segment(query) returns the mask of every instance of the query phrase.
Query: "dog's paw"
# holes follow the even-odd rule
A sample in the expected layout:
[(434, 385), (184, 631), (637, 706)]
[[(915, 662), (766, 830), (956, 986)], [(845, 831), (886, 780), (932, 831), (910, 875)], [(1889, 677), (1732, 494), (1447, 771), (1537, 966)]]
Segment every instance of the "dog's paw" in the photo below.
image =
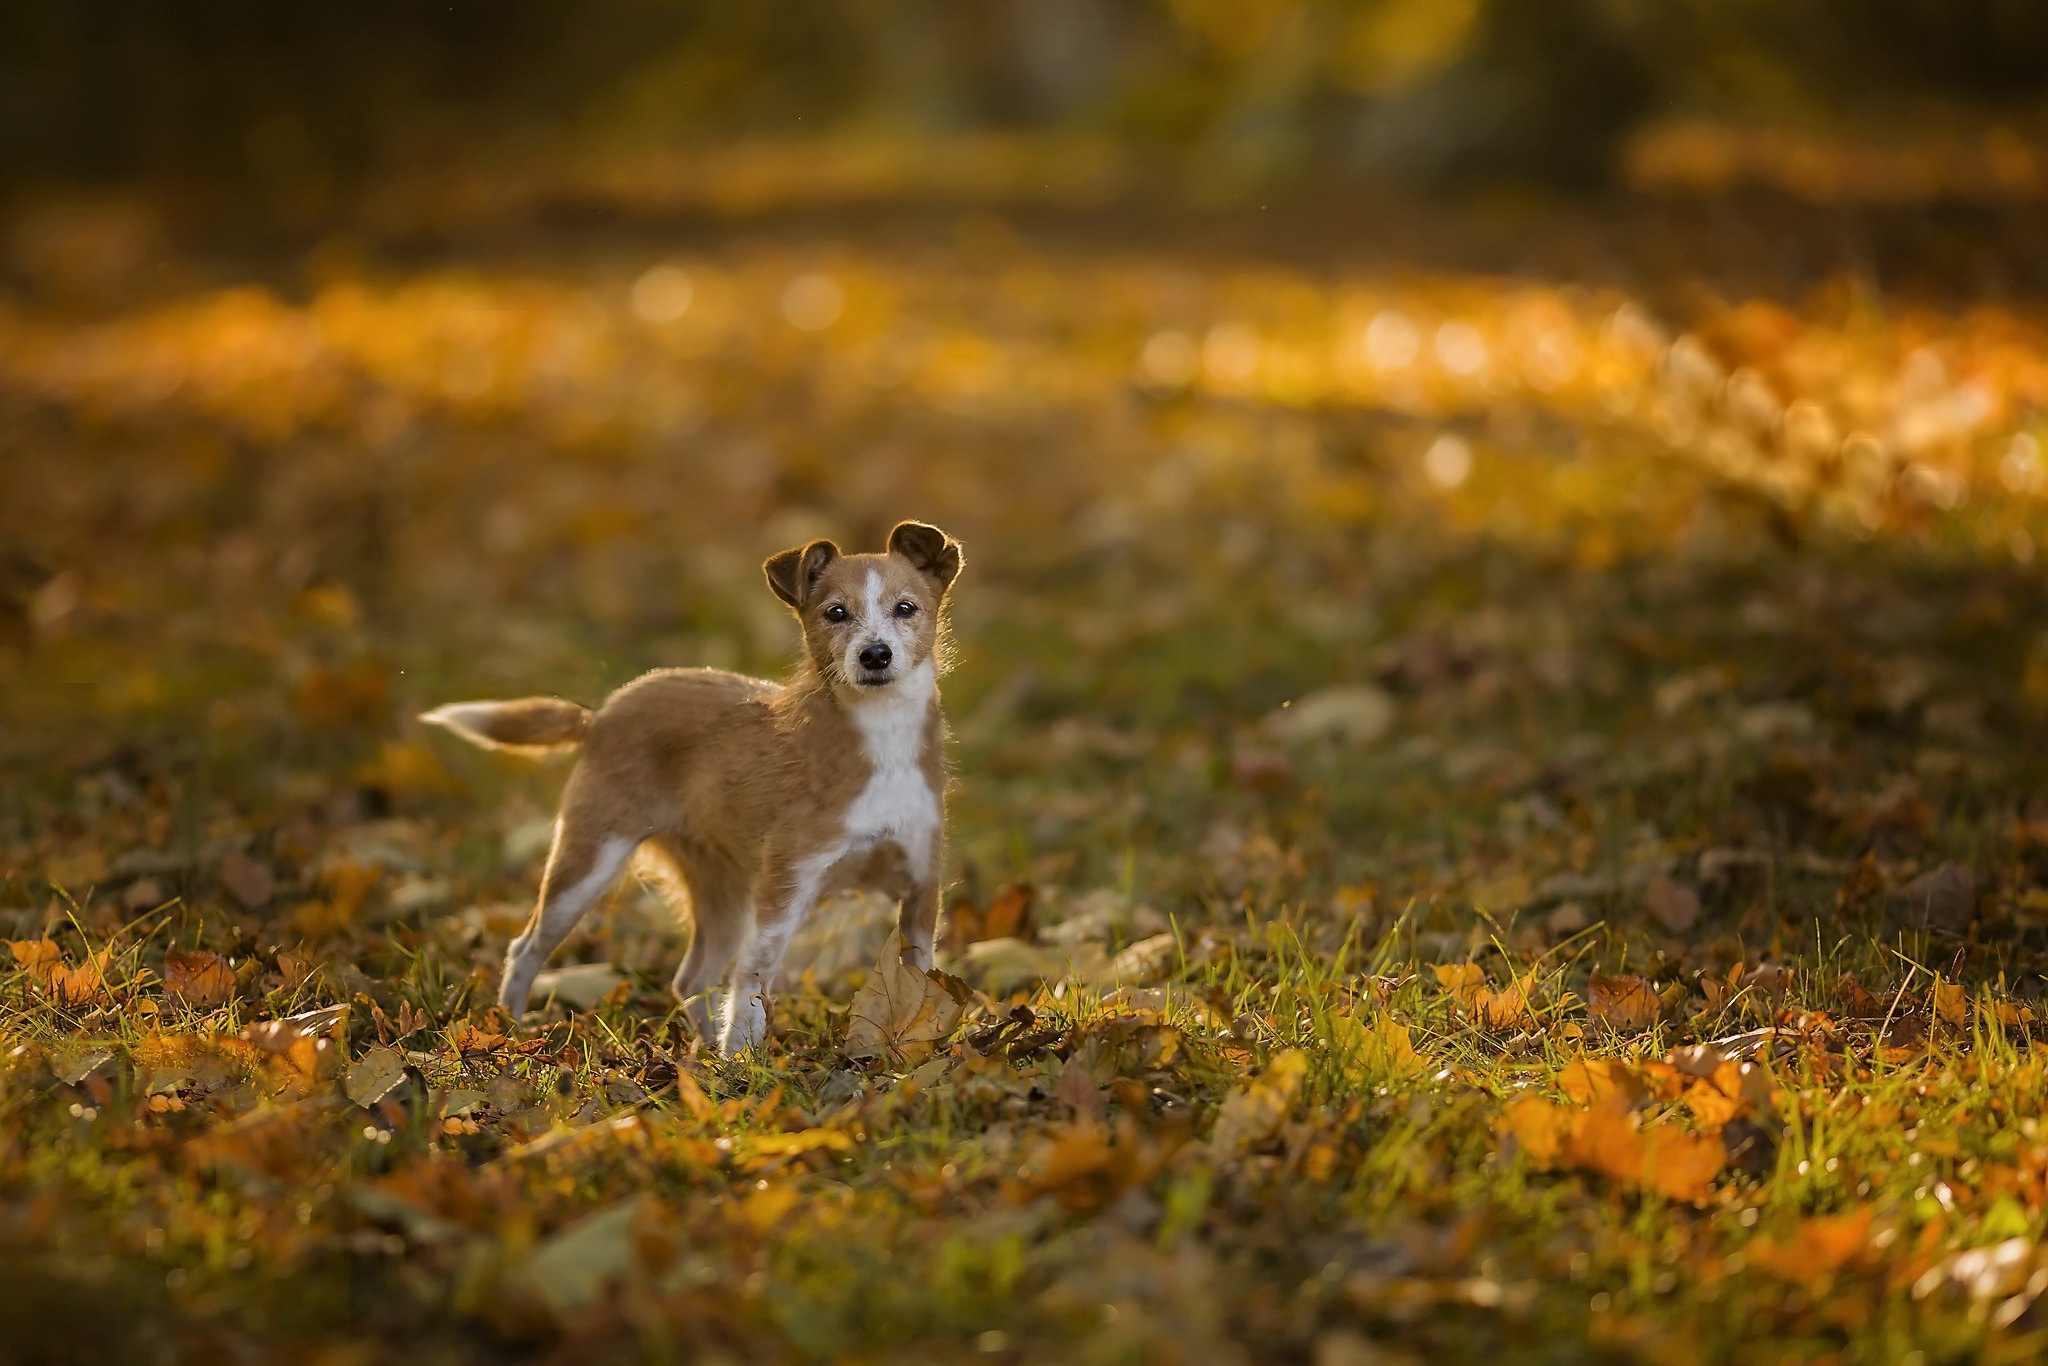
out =
[(768, 1015), (764, 996), (758, 992), (734, 991), (728, 1001), (728, 1010), (720, 1042), (720, 1052), (729, 1055), (742, 1053), (759, 1045), (766, 1037)]

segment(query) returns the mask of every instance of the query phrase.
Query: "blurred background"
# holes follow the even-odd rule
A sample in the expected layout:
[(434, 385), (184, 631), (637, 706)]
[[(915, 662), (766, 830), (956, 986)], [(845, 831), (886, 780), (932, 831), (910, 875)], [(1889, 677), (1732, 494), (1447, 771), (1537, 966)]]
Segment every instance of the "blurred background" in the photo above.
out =
[[(436, 747), (408, 717), (446, 697), (546, 690), (587, 700), (657, 663), (779, 670), (795, 635), (758, 580), (762, 556), (818, 533), (865, 547), (905, 515), (940, 521), (970, 548), (958, 608), (963, 883), (1117, 884), (1181, 909), (1258, 888), (1359, 914), (1415, 896), (1515, 898), (1484, 839), (1543, 837), (1573, 867), (1709, 819), (1787, 839), (1786, 810), (1822, 813), (1801, 838), (1868, 839), (1869, 802), (2023, 789), (1995, 753), (2048, 691), (2034, 564), (2044, 472), (2048, 10), (2017, 0), (1045, 0), (999, 3), (184, 4), (19, 0), (0, 18), (0, 731), (15, 900), (27, 915), (48, 885), (111, 888), (113, 910), (248, 848), (311, 897), (332, 830), (404, 817), (415, 844), (544, 815), (556, 781)], [(1691, 806), (1616, 756), (1685, 717), (1736, 740), (1738, 778), (1804, 736), (1797, 800)], [(1825, 727), (1926, 714), (1948, 728), (1839, 774)], [(531, 878), (531, 849), (508, 835), (442, 898)], [(287, 931), (331, 932), (332, 904)]]

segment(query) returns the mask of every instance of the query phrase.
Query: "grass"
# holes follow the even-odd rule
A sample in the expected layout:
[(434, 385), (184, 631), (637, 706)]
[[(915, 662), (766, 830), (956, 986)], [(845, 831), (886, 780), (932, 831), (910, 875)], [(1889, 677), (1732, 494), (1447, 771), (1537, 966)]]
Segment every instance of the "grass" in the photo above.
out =
[[(87, 330), (30, 300), (0, 350), (13, 541), (40, 556), (0, 676), (6, 711), (0, 1007), (0, 1255), (18, 1290), (0, 1314), (20, 1360), (154, 1358), (1134, 1361), (2026, 1360), (2040, 1353), (2044, 1181), (2039, 1024), (2048, 828), (2040, 823), (2044, 595), (2014, 541), (2035, 506), (1992, 460), (2026, 406), (1939, 456), (1973, 496), (1945, 510), (1900, 484), (1859, 505), (1825, 468), (1803, 491), (1654, 432), (1681, 398), (1656, 363), (1541, 390), (1432, 372), (1421, 389), (1342, 394), (1298, 355), (1358, 294), (1486, 321), (1530, 286), (1479, 277), (1324, 275), (1162, 243), (1159, 268), (1064, 236), (1013, 240), (1007, 265), (938, 231), (903, 243), (828, 227), (797, 243), (739, 222), (664, 254), (579, 235), (374, 268), (348, 298), (242, 295), (142, 303)], [(491, 1010), (499, 956), (529, 904), (560, 771), (437, 746), (407, 718), (452, 697), (549, 690), (588, 701), (654, 664), (711, 662), (773, 672), (793, 642), (754, 565), (817, 530), (861, 543), (904, 514), (931, 517), (968, 544), (955, 625), (952, 902), (985, 909), (1007, 883), (1035, 890), (1021, 985), (955, 935), (966, 1013), (944, 1046), (859, 1065), (842, 1048), (879, 936), (826, 956), (778, 1002), (772, 1046), (742, 1060), (708, 1056), (662, 991), (685, 931), (630, 885), (563, 955), (624, 974), (602, 999), (509, 1022)], [(1179, 385), (1131, 368), (1149, 326), (1260, 325), (1267, 366), (1247, 380), (1227, 353)], [(660, 254), (701, 280), (686, 326), (640, 327), (612, 289)], [(799, 266), (846, 280), (847, 317), (814, 337), (784, 326), (772, 302)], [(1919, 319), (1856, 322), (1834, 365), (1885, 379)], [(1547, 284), (1591, 356), (1615, 302)], [(333, 348), (294, 371), (265, 337), (321, 317)], [(1421, 454), (1448, 432), (1470, 448), (1470, 478), (1432, 482)], [(1104, 965), (1165, 926), (1172, 948), (1117, 982)], [(1740, 330), (1710, 310), (1695, 325), (1742, 363)], [(1976, 321), (1956, 314), (1933, 343), (1969, 355)], [(47, 363), (47, 348), (105, 348), (102, 369)], [(1319, 696), (1343, 718), (1322, 731), (1288, 722)], [(1261, 279), (1293, 312), (1259, 316)]]

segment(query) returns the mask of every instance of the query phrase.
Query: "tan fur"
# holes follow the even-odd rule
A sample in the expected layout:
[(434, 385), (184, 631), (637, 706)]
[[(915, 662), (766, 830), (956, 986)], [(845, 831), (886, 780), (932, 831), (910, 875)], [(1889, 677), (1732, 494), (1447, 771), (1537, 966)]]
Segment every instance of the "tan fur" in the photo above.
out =
[(563, 699), (535, 697), (502, 702), (449, 703), (419, 717), (422, 721), (449, 729), (476, 744), (516, 752), (541, 752), (572, 747), (583, 742), (593, 716), (586, 708)]
[[(499, 1002), (514, 1015), (521, 1013), (541, 965), (635, 854), (668, 884), (686, 889), (695, 925), (691, 946), (672, 983), (706, 1037), (712, 1024), (702, 992), (733, 961), (721, 1045), (731, 1051), (761, 1042), (768, 1012), (768, 988), (789, 939), (823, 891), (868, 885), (901, 897), (900, 928), (919, 965), (929, 968), (941, 888), (945, 727), (936, 690), (946, 593), (962, 565), (959, 544), (931, 526), (903, 522), (881, 554), (844, 555), (827, 540), (781, 553), (763, 566), (770, 586), (797, 614), (804, 633), (805, 663), (781, 684), (708, 669), (659, 669), (619, 689), (594, 715), (555, 699), (456, 704), (423, 717), (477, 742), (502, 747), (563, 743), (575, 714), (584, 716), (583, 754), (569, 777), (535, 914), (508, 954)], [(869, 666), (883, 644), (891, 657), (881, 671)]]

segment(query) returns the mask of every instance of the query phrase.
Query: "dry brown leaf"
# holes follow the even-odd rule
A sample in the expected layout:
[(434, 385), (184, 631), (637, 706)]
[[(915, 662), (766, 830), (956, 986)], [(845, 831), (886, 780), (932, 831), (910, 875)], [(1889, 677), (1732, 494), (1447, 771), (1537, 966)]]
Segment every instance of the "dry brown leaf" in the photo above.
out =
[(53, 966), (46, 980), (48, 986), (62, 1003), (68, 1005), (82, 1005), (103, 1002), (110, 998), (105, 973), (111, 958), (111, 948), (103, 948), (81, 966), (73, 967), (60, 963)]
[(1644, 903), (1653, 918), (1670, 934), (1683, 935), (1693, 927), (1699, 917), (1701, 905), (1698, 895), (1690, 888), (1667, 877), (1656, 877), (1643, 888)]
[(1128, 946), (1116, 955), (1109, 965), (1105, 975), (1112, 984), (1142, 985), (1157, 981), (1167, 975), (1178, 960), (1179, 948), (1177, 938), (1171, 933), (1160, 933), (1146, 938)]
[(872, 975), (856, 995), (851, 1006), (851, 1021), (842, 1053), (852, 1059), (882, 1059), (893, 1065), (919, 1061), (953, 1032), (969, 994), (965, 984), (939, 971), (921, 972), (905, 960), (909, 951), (899, 932), (892, 932)]
[(1937, 980), (1933, 988), (1932, 1007), (1934, 1014), (1948, 1023), (1959, 1027), (1965, 1025), (1968, 1017), (1967, 992), (1960, 983)]
[(1608, 976), (1595, 972), (1591, 978), (1588, 999), (1588, 1014), (1592, 1022), (1617, 1032), (1637, 1032), (1651, 1024), (1658, 1016), (1661, 1004), (1652, 984), (1644, 979), (1632, 976)]
[(1074, 1120), (1081, 1122), (1099, 1122), (1105, 1113), (1101, 1090), (1086, 1068), (1076, 1060), (1069, 1059), (1052, 1089), (1053, 1098), (1066, 1107)]
[(259, 910), (269, 902), (275, 891), (276, 877), (270, 868), (244, 853), (234, 852), (223, 859), (218, 872), (221, 882), (243, 907), (252, 911)]
[(1307, 1071), (1307, 1056), (1299, 1050), (1287, 1050), (1274, 1057), (1266, 1069), (1245, 1087), (1224, 1098), (1210, 1142), (1211, 1153), (1220, 1159), (1232, 1158), (1272, 1137), (1286, 1118), (1300, 1090)]
[(266, 1052), (289, 1055), (294, 1045), (328, 1032), (348, 1013), (347, 1005), (333, 1005), (303, 1012), (281, 1019), (252, 1023), (243, 1032), (245, 1038)]
[(379, 1102), (406, 1080), (405, 1060), (402, 1055), (390, 1048), (379, 1045), (371, 1048), (348, 1071), (345, 1084), (346, 1093), (353, 1102), (366, 1108)]
[(235, 974), (227, 960), (220, 955), (205, 951), (186, 951), (173, 949), (166, 952), (164, 976), (166, 990), (179, 997), (190, 1007), (204, 1009), (220, 1004), (232, 994), (236, 984)]
[(1036, 896), (1035, 888), (1031, 883), (1013, 882), (999, 888), (982, 914), (980, 932), (975, 938), (1029, 938), (1031, 916)]

